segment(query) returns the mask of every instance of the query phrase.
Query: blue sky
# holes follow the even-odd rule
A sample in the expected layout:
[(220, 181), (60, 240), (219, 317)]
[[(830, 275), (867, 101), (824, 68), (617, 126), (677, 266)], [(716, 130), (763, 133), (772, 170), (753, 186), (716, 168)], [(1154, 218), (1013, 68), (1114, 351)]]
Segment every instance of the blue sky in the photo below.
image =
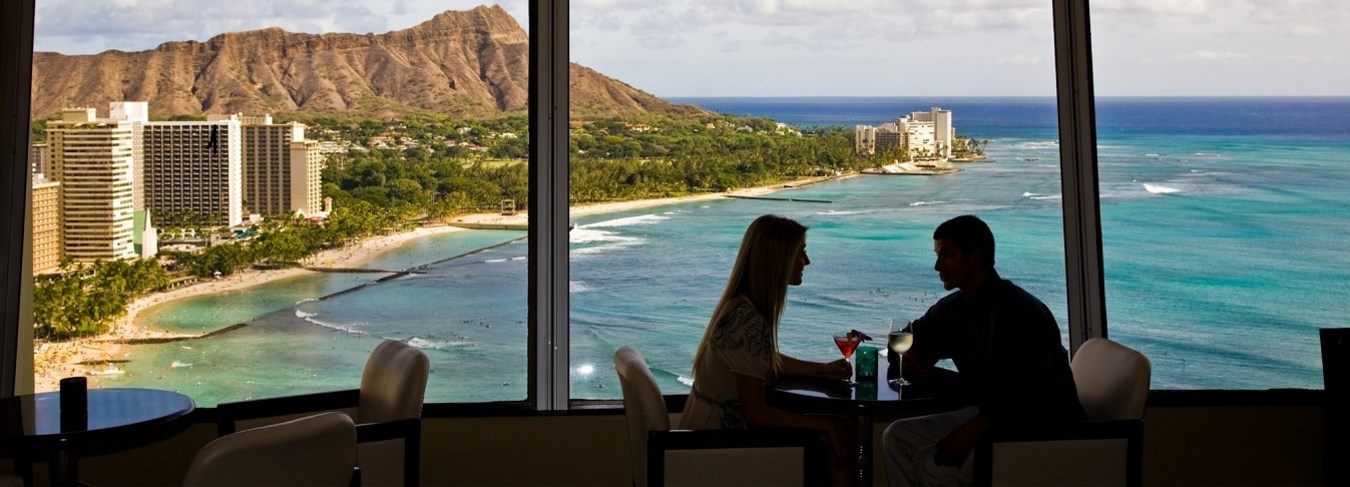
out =
[[(658, 96), (905, 96), (1054, 95), (1054, 60), (1050, 0), (571, 0), (572, 59)], [(1097, 0), (1092, 2), (1095, 77), (1098, 95), (1143, 96), (1350, 95), (1350, 59), (1339, 54), (1350, 42), (1350, 2), (1336, 0)], [(35, 49), (83, 55), (108, 49), (145, 50), (170, 40), (205, 40), (222, 32), (278, 27), (295, 32), (383, 32), (410, 27), (446, 10), (466, 10), (481, 3), (455, 0), (38, 0)], [(527, 1), (509, 0), (498, 3), (526, 26)]]

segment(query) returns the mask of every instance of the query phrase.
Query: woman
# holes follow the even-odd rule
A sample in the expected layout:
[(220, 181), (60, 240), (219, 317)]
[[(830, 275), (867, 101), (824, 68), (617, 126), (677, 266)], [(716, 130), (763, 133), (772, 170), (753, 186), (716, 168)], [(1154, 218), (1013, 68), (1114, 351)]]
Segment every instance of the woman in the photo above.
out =
[(777, 346), (778, 325), (788, 286), (801, 284), (803, 270), (810, 262), (805, 250), (805, 227), (793, 220), (773, 215), (765, 215), (756, 219), (746, 230), (730, 278), (705, 332), (694, 360), (693, 375), (695, 382), (681, 417), (681, 427), (686, 429), (793, 428), (815, 431), (826, 435), (834, 455), (831, 464), (837, 472), (846, 465), (844, 452), (847, 446), (844, 424), (837, 418), (796, 414), (770, 407), (765, 404), (765, 386), (774, 379), (790, 377), (815, 378), (840, 381), (852, 376), (848, 362), (842, 359), (827, 364), (799, 360), (780, 353)]

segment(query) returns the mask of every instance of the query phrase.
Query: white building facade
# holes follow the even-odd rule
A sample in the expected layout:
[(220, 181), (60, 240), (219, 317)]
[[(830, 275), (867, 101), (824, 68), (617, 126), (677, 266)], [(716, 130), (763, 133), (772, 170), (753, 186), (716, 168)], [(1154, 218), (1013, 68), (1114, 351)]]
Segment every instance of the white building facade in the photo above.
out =
[(140, 101), (118, 101), (110, 103), (109, 118), (115, 120), (129, 122), (133, 133), (133, 162), (132, 166), (133, 180), (133, 205), (136, 211), (145, 210), (144, 185), (144, 179), (143, 132), (144, 126), (149, 120), (148, 102)]
[(910, 158), (922, 158), (938, 160), (945, 160), (951, 157), (952, 143), (955, 137), (955, 129), (952, 124), (952, 111), (935, 107), (927, 112), (915, 112), (899, 118), (893, 123), (886, 123), (876, 127), (861, 125), (855, 126), (855, 151), (860, 154), (875, 154), (877, 150), (903, 149)]

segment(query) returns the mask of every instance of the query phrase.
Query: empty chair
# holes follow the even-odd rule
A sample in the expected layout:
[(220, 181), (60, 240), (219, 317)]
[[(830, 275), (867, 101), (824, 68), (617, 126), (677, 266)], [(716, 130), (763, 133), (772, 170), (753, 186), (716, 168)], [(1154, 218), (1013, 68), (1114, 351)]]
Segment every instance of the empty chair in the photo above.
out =
[(1139, 485), (1141, 481), (1143, 418), (1151, 377), (1151, 367), (1147, 358), (1134, 350), (1104, 338), (1095, 338), (1082, 344), (1070, 363), (1080, 402), (1088, 417), (1088, 421), (1063, 424), (1027, 425), (993, 432), (991, 441), (982, 444), (976, 453), (975, 482), (982, 485)]
[(625, 346), (616, 351), (614, 362), (621, 384), (629, 437), (634, 486), (661, 485), (801, 485), (806, 483), (809, 462), (816, 450), (815, 438), (805, 432), (778, 430), (671, 430), (668, 411), (658, 385), (641, 355), (631, 347)]
[(184, 480), (185, 487), (221, 487), (274, 485), (343, 487), (353, 485), (357, 453), (355, 424), (347, 415), (333, 412), (320, 414), (277, 424), (241, 431), (214, 440), (197, 453)]
[[(355, 408), (354, 419), (357, 425), (357, 442), (368, 443), (389, 440), (403, 440), (402, 480), (397, 484), (418, 485), (420, 474), (420, 454), (421, 412), (429, 370), (429, 360), (420, 350), (397, 340), (385, 340), (372, 351), (365, 364), (359, 389), (280, 397), (222, 404), (218, 406), (220, 436), (235, 432), (237, 421), (273, 417), (324, 410)], [(363, 478), (369, 483), (382, 483), (381, 469), (365, 460), (371, 453), (369, 447), (362, 447), (360, 460)]]

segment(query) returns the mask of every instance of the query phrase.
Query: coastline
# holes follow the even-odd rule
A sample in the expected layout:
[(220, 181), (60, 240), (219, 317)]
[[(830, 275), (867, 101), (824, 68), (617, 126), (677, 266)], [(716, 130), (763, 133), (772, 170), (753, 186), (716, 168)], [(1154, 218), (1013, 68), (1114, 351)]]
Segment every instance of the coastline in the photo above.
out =
[[(140, 312), (180, 299), (207, 294), (243, 289), (278, 280), (316, 272), (301, 267), (276, 270), (247, 270), (217, 279), (204, 279), (194, 284), (143, 296), (128, 304), (126, 314), (115, 321), (108, 331), (97, 336), (59, 342), (34, 341), (35, 392), (56, 391), (59, 379), (74, 376), (88, 377), (94, 388), (98, 386), (100, 376), (121, 374), (116, 364), (124, 359), (131, 350), (123, 341), (152, 338), (191, 338), (199, 335), (178, 333), (136, 325), (135, 320)], [(306, 261), (309, 266), (352, 268), (360, 267), (387, 251), (419, 238), (471, 230), (437, 222), (404, 232), (368, 238), (357, 243), (320, 252)], [(609, 202), (573, 206), (568, 210), (572, 218), (692, 202), (713, 200), (733, 196), (759, 196), (785, 189), (798, 188), (826, 181), (854, 177), (858, 173), (847, 173), (840, 175), (808, 178), (765, 186), (737, 189), (725, 192), (675, 197)], [(489, 213), (466, 214), (454, 217), (456, 223), (508, 225), (522, 226), (528, 223), (528, 211), (512, 215)]]

